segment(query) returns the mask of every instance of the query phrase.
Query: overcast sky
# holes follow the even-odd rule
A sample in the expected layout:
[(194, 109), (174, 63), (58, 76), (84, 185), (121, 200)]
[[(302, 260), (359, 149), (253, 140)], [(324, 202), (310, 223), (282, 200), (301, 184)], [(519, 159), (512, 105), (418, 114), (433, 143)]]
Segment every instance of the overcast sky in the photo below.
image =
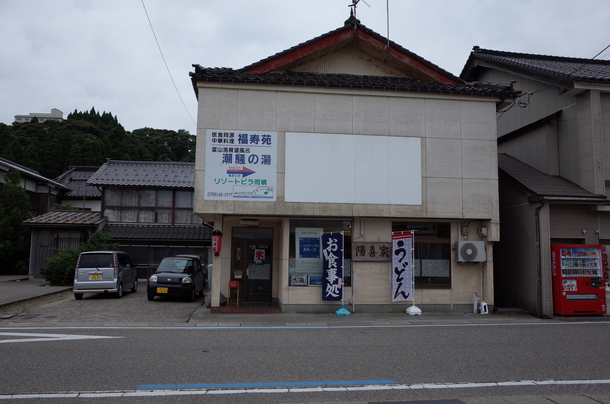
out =
[[(68, 0), (0, 0), (0, 122), (11, 124), (16, 114), (47, 113), (54, 107), (64, 112), (64, 119), (70, 112), (94, 109), (113, 113), (128, 131), (145, 127), (176, 130), (183, 129), (196, 134), (196, 100), (189, 76), (193, 66), (240, 68), (340, 27), (349, 16), (350, 0)], [(559, 56), (591, 58), (610, 44), (610, 3), (604, 0), (368, 0), (361, 0), (356, 11), (362, 24), (387, 37), (387, 11), (389, 2), (389, 38), (395, 42), (455, 75), (459, 76), (473, 46), (497, 50)], [(146, 10), (167, 65), (164, 61), (145, 11)], [(597, 58), (609, 59), (610, 50)]]

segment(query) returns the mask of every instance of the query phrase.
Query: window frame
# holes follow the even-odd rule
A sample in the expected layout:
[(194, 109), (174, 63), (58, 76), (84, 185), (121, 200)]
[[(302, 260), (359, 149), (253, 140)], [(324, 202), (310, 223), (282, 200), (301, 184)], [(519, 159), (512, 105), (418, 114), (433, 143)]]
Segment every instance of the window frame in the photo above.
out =
[[(203, 220), (193, 212), (194, 200), (194, 190), (158, 188), (110, 187), (104, 189), (104, 211), (110, 223), (148, 224), (186, 225), (195, 224), (202, 224)], [(188, 194), (190, 194), (190, 203), (188, 199)], [(177, 196), (181, 200), (177, 202)]]
[[(414, 230), (413, 249), (414, 269), (416, 268), (414, 275), (414, 283), (415, 289), (451, 289), (452, 285), (451, 228), (452, 222), (429, 222), (405, 221), (403, 222), (392, 222), (392, 229), (393, 232)], [(423, 272), (424, 260), (433, 258), (422, 257), (423, 250), (425, 245), (441, 245), (441, 256), (440, 260), (445, 261), (449, 275), (445, 277), (437, 276), (424, 276)], [(417, 228), (421, 229), (423, 236), (418, 236)], [(434, 226), (434, 231), (433, 233), (430, 226)]]

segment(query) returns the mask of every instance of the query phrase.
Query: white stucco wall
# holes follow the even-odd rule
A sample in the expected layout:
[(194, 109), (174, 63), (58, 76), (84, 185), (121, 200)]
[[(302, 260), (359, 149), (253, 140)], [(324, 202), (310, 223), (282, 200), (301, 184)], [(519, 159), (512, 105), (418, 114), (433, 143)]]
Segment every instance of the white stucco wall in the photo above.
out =
[[(260, 227), (273, 226), (275, 235), (282, 235), (274, 246), (273, 295), (284, 305), (322, 305), (319, 288), (288, 287), (288, 262), (289, 218), (294, 217), (340, 218), (353, 219), (353, 241), (389, 241), (394, 220), (451, 222), (451, 245), (461, 239), (459, 228), (464, 220), (479, 221), (488, 225), (487, 250), (488, 262), (481, 264), (457, 264), (453, 252), (451, 262), (451, 289), (418, 289), (415, 294), (416, 304), (450, 307), (472, 305), (473, 291), (482, 296), (489, 304), (493, 304), (493, 261), (492, 242), (499, 238), (498, 222), (499, 218), (495, 108), (495, 100), (455, 96), (439, 96), (377, 91), (298, 88), (200, 83), (198, 91), (199, 101), (194, 211), (210, 222), (222, 221), (224, 227), (238, 224), (239, 217), (258, 217)], [(285, 202), (286, 155), (286, 133), (305, 133), (359, 136), (408, 137), (419, 139), (421, 162), (421, 204), (389, 204)], [(205, 156), (205, 135), (207, 130), (277, 131), (277, 197), (275, 201), (204, 200)], [(354, 266), (353, 288), (344, 290), (346, 303), (355, 304), (356, 309), (365, 305), (391, 306), (390, 285), (391, 267), (388, 262), (356, 262)], [(214, 273), (214, 284), (226, 293), (231, 258), (225, 243), (221, 256), (214, 258), (214, 268), (217, 263), (228, 270)], [(355, 156), (355, 160), (367, 164), (367, 153)], [(364, 218), (365, 230), (360, 234), (360, 218)], [(470, 240), (478, 239), (474, 225)], [(212, 305), (219, 303), (213, 297)]]
[[(426, 98), (408, 93), (401, 94), (367, 91), (342, 91), (338, 94), (326, 90), (314, 92), (308, 89), (286, 91), (283, 87), (261, 86), (256, 89), (244, 86), (226, 89), (208, 84), (199, 88), (198, 135), (197, 145), (195, 211), (204, 215), (217, 213), (228, 214), (286, 215), (411, 217), (498, 219), (498, 195), (495, 112), (495, 101), (488, 99), (461, 97), (443, 98), (430, 96)], [(284, 152), (286, 132), (388, 136), (401, 136), (421, 138), (422, 176), (422, 205), (391, 204), (380, 207), (376, 205), (285, 202), (283, 192), (285, 168)], [(205, 168), (205, 144), (203, 135), (207, 129), (227, 130), (278, 131), (278, 196), (276, 202), (228, 201), (205, 201), (202, 191), (202, 172)], [(366, 165), (367, 154), (355, 157)]]

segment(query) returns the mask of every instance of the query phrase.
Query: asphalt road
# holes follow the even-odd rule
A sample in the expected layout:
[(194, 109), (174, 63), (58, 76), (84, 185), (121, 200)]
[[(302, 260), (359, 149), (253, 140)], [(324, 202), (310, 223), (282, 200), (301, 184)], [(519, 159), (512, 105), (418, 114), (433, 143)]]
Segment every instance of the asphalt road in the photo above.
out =
[(338, 327), (294, 326), (290, 327), (198, 326), (205, 316), (201, 317), (202, 297), (193, 302), (157, 298), (149, 303), (142, 287), (137, 293), (126, 293), (122, 299), (92, 294), (77, 302), (68, 291), (40, 304), (28, 304), (12, 317), (0, 321), (0, 401), (27, 403), (81, 402), (85, 396), (87, 403), (158, 403), (171, 401), (177, 403), (338, 403), (420, 402), (430, 400), (435, 404), (558, 403), (591, 404), (610, 403), (610, 325), (604, 317), (594, 321), (544, 321), (525, 317), (501, 321), (494, 320), (494, 316), (458, 317), (448, 321), (428, 321), (426, 317), (380, 325), (368, 322), (350, 324), (350, 318), (337, 318)]
[[(610, 396), (610, 384), (587, 384), (582, 381), (610, 380), (609, 326), (606, 322), (590, 323), (566, 323), (409, 326), (399, 327), (239, 329), (168, 327), (43, 328), (22, 330), (2, 328), (0, 332), (0, 344), (0, 392), (5, 397), (10, 394), (52, 393), (47, 399), (52, 402), (66, 392), (103, 394), (86, 402), (107, 402), (113, 398), (110, 394), (157, 392), (149, 397), (139, 396), (116, 398), (116, 402), (168, 402), (163, 392), (184, 388), (195, 390), (170, 398), (176, 402), (243, 403), (293, 402), (373, 402), (419, 400), (458, 399), (465, 403), (493, 403), (492, 397), (537, 397), (581, 394)], [(581, 381), (577, 384), (510, 385), (502, 387), (500, 383), (525, 380), (548, 381)], [(322, 390), (306, 383), (342, 383), (361, 388), (347, 391), (341, 384), (336, 386), (339, 391)], [(443, 388), (409, 388), (424, 384), (443, 384)], [(276, 391), (290, 384), (304, 391)], [(382, 389), (380, 385), (408, 386), (402, 389)], [(454, 387), (461, 383), (479, 384), (470, 388)], [(27, 396), (21, 396), (19, 403), (28, 402)], [(70, 397), (62, 397), (60, 402), (70, 402)]]

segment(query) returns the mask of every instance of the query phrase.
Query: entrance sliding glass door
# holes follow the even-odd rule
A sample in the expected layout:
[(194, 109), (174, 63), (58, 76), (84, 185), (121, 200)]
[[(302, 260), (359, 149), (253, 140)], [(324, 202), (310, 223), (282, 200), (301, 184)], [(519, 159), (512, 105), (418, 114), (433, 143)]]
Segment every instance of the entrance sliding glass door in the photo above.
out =
[(273, 229), (245, 228), (233, 228), (232, 241), (232, 270), (231, 279), (236, 280), (240, 282), (240, 302), (249, 303), (270, 303), (272, 300), (272, 255), (273, 233)]

